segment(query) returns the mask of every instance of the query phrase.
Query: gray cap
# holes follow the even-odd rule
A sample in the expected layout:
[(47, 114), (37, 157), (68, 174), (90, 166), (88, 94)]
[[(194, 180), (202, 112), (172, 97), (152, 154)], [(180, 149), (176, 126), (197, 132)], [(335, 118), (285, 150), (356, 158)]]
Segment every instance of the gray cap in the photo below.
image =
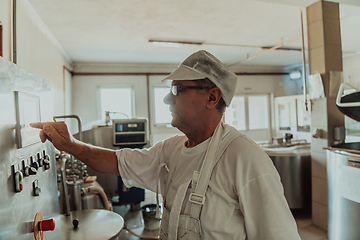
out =
[(212, 81), (215, 85), (221, 89), (222, 93), (222, 97), (226, 105), (229, 106), (234, 95), (237, 82), (237, 76), (232, 72), (218, 59), (214, 56), (208, 52), (204, 50), (200, 50), (192, 54), (181, 63), (175, 71), (174, 71), (163, 80), (198, 80), (202, 79), (207, 78)]

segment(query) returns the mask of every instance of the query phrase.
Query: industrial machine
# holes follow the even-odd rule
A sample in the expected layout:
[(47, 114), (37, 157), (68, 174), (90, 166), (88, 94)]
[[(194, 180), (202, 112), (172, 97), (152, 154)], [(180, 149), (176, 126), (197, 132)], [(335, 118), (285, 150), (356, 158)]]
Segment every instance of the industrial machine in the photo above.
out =
[[(31, 122), (44, 121), (52, 121), (54, 100), (51, 84), (44, 80), (22, 69), (0, 57), (0, 164), (0, 180), (2, 193), (0, 195), (0, 239), (14, 239), (18, 240), (39, 239), (106, 239), (115, 238), (123, 226), (123, 220), (120, 215), (106, 210), (85, 210), (70, 212), (61, 216), (58, 197), (55, 149), (50, 142), (41, 143), (39, 136), (39, 131), (28, 126)], [(66, 181), (62, 186), (66, 187)]]
[[(61, 239), (61, 223), (59, 211), (58, 196), (56, 174), (54, 149), (51, 143), (42, 144), (38, 136), (39, 131), (30, 127), (28, 123), (39, 121), (46, 121), (51, 119), (53, 105), (51, 94), (51, 85), (40, 78), (21, 69), (1, 58), (0, 59), (0, 147), (0, 179), (2, 191), (0, 195), (0, 239), (32, 239), (43, 234), (44, 238), (53, 239)], [(51, 226), (46, 229), (39, 230), (39, 219), (50, 219)], [(47, 108), (49, 111), (40, 111)]]
[(262, 147), (267, 154), (271, 159), (280, 176), (284, 190), (284, 194), (290, 208), (293, 209), (304, 209), (311, 210), (311, 163), (310, 144), (305, 141), (307, 140), (299, 140), (291, 141), (292, 135), (287, 133), (284, 138), (274, 138), (272, 144), (261, 144)]
[[(348, 143), (341, 143), (327, 148), (327, 172), (328, 194), (328, 234), (329, 240), (355, 240), (360, 239), (360, 232), (358, 229), (358, 224), (360, 221), (360, 191), (358, 186), (360, 179), (360, 142), (350, 142)], [(357, 121), (360, 121), (360, 91), (343, 82), (339, 89), (336, 103), (339, 110), (347, 116)], [(350, 93), (343, 94), (345, 88), (353, 88)]]
[(141, 148), (147, 144), (147, 124), (146, 119), (140, 119), (137, 118), (133, 119), (113, 119), (113, 146), (126, 147), (124, 146), (133, 147), (137, 147)]
[[(131, 148), (142, 148), (148, 144), (148, 137), (147, 120), (143, 118), (121, 119), (111, 119), (112, 124), (109, 125), (111, 115), (107, 114), (107, 120), (105, 125), (97, 125), (86, 131), (83, 131), (83, 141), (93, 145), (112, 149)], [(125, 187), (121, 178), (116, 176), (99, 173), (88, 167), (88, 173), (91, 175), (97, 176), (97, 180), (101, 186), (103, 186), (104, 190), (108, 196), (113, 199), (113, 204), (124, 205), (130, 205), (133, 210), (140, 210), (140, 202), (144, 201), (145, 197), (145, 193), (144, 189), (133, 187), (129, 189)], [(78, 137), (78, 134), (73, 136)]]

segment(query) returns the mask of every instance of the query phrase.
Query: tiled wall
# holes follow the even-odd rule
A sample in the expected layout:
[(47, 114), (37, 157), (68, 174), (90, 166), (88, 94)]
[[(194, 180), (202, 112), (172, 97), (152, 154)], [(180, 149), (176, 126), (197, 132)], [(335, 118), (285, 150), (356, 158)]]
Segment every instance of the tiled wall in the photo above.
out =
[(339, 4), (325, 1), (320, 1), (308, 7), (307, 12), (308, 37), (309, 51), (309, 61), (310, 75), (320, 73), (323, 82), (325, 94), (325, 98), (315, 99), (312, 100), (311, 133), (320, 132), (319, 136), (312, 138), (311, 145), (312, 167), (312, 219), (314, 224), (327, 231), (328, 208), (327, 195), (326, 156), (324, 148), (334, 144), (333, 137), (333, 131), (334, 127), (344, 125), (344, 117), (337, 108), (335, 102), (335, 97), (329, 94), (330, 82), (330, 71), (342, 71), (342, 59), (341, 38), (339, 12)]

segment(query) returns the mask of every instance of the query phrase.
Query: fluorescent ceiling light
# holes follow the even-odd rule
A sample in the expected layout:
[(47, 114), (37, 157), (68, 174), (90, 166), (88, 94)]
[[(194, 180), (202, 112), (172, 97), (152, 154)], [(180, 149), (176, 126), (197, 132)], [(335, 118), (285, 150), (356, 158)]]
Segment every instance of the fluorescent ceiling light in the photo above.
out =
[[(291, 48), (279, 47), (273, 50), (284, 51), (302, 51), (302, 49), (300, 48)], [(271, 49), (274, 47), (263, 46), (265, 47), (261, 47), (261, 48), (267, 50), (267, 49)]]
[(183, 45), (201, 45), (204, 43), (198, 42), (193, 42), (175, 41), (171, 41), (153, 40), (149, 40), (148, 42), (153, 44), (157, 46), (166, 47), (179, 47)]
[(289, 73), (290, 79), (295, 80), (296, 79), (300, 79), (301, 77), (301, 73), (298, 69), (297, 71), (293, 71)]

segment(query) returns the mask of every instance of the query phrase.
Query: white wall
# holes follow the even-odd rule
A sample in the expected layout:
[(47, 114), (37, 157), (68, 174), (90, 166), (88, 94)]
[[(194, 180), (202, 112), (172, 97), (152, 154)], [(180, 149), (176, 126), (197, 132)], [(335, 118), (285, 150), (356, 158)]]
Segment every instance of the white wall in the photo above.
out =
[(239, 75), (236, 90), (236, 94), (253, 94), (266, 93), (270, 93), (274, 94), (274, 97), (288, 95), (297, 95), (297, 85), (293, 82), (290, 81), (287, 75)]
[[(147, 91), (146, 75), (132, 76), (103, 76), (74, 76), (72, 82), (72, 112), (81, 118), (85, 130), (90, 129), (93, 121), (101, 120), (101, 115), (99, 107), (99, 99), (98, 90), (99, 86), (104, 86), (108, 85), (110, 86), (131, 85), (135, 93), (135, 117), (140, 118), (148, 118)], [(73, 133), (78, 131), (76, 127), (71, 129)]]
[[(63, 66), (67, 66), (67, 68), (71, 68), (71, 63), (68, 59), (58, 43), (39, 18), (28, 2), (27, 0), (17, 0), (17, 19), (16, 24), (17, 42), (16, 46), (17, 52), (17, 65), (50, 82), (53, 86), (54, 106), (54, 115), (63, 115), (65, 112), (65, 106), (69, 105), (65, 96), (70, 90), (65, 91), (64, 86)], [(13, 49), (12, 40), (12, 0), (0, 0), (0, 20), (3, 24), (3, 40), (4, 60), (13, 61), (12, 54)]]

